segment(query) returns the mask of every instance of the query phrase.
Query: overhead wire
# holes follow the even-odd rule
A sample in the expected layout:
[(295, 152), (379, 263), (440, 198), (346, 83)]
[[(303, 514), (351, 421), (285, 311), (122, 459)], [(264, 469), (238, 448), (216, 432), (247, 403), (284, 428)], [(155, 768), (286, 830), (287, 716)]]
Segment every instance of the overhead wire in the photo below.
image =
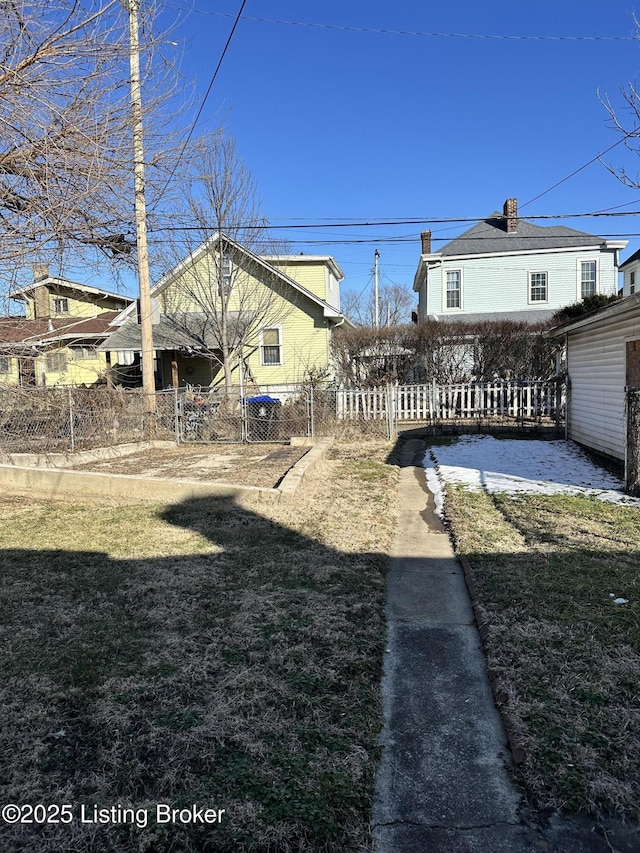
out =
[(640, 130), (639, 126), (627, 132), (623, 136), (610, 146), (603, 151), (597, 154), (587, 162), (573, 171), (568, 175), (555, 183), (547, 189), (520, 205), (521, 209), (544, 196), (582, 171), (590, 165), (599, 160), (603, 156), (634, 135)]
[[(622, 41), (636, 41), (636, 36), (615, 36), (597, 35), (593, 36), (573, 35), (564, 36), (542, 35), (496, 34), (422, 31), (355, 26), (349, 25), (267, 18), (252, 16), (245, 16), (244, 20), (253, 22), (350, 32), (387, 35), (439, 38), (456, 38), (486, 40), (545, 41), (572, 41), (599, 42)], [(189, 11), (199, 14), (221, 17), (233, 17), (230, 13), (199, 9), (191, 7)], [(173, 8), (184, 9), (180, 5)]]
[(219, 59), (209, 84), (194, 118), (186, 138), (182, 145), (175, 163), (158, 197), (155, 201), (155, 207), (159, 203), (173, 178), (181, 161), (187, 147), (191, 139), (212, 89), (242, 15), (247, 0), (242, 0), (239, 10), (236, 15), (233, 25)]

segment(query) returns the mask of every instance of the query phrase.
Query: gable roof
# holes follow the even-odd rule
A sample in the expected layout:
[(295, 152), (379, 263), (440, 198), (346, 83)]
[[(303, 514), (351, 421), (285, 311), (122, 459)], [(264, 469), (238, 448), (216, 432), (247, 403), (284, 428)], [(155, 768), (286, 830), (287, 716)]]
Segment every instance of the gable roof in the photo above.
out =
[(622, 271), (628, 266), (640, 259), (640, 248), (628, 258), (621, 264), (620, 263), (619, 270)]
[(509, 252), (516, 252), (580, 247), (603, 247), (607, 241), (600, 237), (563, 226), (540, 226), (519, 218), (517, 232), (507, 233), (505, 226), (505, 216), (495, 211), (491, 216), (473, 226), (462, 234), (443, 246), (436, 254), (450, 256), (472, 255), (489, 253), (502, 254)]
[[(157, 297), (175, 281), (182, 272), (213, 249), (221, 242), (244, 255), (250, 260), (276, 277), (323, 309), (323, 316), (329, 319), (341, 320), (349, 325), (353, 325), (342, 312), (335, 308), (276, 267), (264, 257), (259, 256), (222, 232), (218, 232), (205, 241), (159, 280), (151, 289), (151, 297)], [(114, 325), (121, 325), (129, 318), (135, 309), (133, 304), (122, 311)]]
[(39, 286), (49, 286), (84, 293), (102, 298), (111, 298), (119, 300), (123, 302), (127, 305), (135, 301), (133, 297), (91, 286), (52, 276), (46, 276), (45, 278), (35, 281), (24, 287), (11, 291), (9, 297), (18, 300), (24, 300)]

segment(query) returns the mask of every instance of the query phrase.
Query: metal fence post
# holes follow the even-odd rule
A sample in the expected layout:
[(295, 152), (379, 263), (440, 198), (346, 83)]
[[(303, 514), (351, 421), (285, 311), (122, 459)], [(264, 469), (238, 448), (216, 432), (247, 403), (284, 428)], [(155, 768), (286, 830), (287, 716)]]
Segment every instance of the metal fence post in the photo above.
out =
[(241, 442), (249, 442), (250, 439), (248, 417), (248, 407), (245, 398), (241, 393), (240, 398), (240, 409), (241, 431)]
[(315, 437), (315, 422), (314, 418), (315, 414), (314, 407), (314, 398), (313, 385), (309, 385), (309, 412), (308, 433), (311, 437)]
[(69, 416), (70, 432), (70, 447), (71, 451), (74, 451), (75, 447), (74, 424), (73, 409), (72, 390), (70, 387), (68, 390)]

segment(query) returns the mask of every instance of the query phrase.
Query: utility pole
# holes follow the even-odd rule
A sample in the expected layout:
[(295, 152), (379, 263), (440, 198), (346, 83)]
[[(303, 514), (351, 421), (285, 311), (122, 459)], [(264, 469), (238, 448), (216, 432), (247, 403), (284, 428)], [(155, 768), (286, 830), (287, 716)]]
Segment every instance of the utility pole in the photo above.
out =
[(374, 253), (374, 327), (379, 328), (379, 293), (378, 270), (378, 265), (379, 253), (377, 248)]
[(145, 421), (145, 434), (149, 435), (153, 430), (153, 421), (156, 409), (151, 307), (148, 246), (147, 242), (145, 176), (140, 71), (140, 52), (138, 22), (140, 0), (126, 0), (129, 17), (129, 43), (134, 175), (134, 202), (135, 210), (140, 316), (141, 346), (141, 360)]

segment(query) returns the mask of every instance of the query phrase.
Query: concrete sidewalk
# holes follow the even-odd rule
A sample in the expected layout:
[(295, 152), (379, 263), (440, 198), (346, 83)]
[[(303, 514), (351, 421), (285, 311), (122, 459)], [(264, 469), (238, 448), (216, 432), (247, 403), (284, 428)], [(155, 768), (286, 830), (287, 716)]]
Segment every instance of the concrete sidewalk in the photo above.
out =
[(543, 827), (527, 822), (522, 797), (511, 782), (508, 770), (511, 761), (501, 717), (496, 709), (463, 572), (453, 552), (447, 532), (436, 515), (421, 463), (426, 448), (423, 440), (411, 439), (400, 448), (400, 516), (387, 587), (388, 640), (382, 689), (385, 723), (382, 737), (383, 753), (377, 777), (372, 827), (378, 853), (427, 853), (548, 851), (574, 853), (640, 850), (636, 833), (613, 838), (596, 831), (592, 822), (556, 821)]

